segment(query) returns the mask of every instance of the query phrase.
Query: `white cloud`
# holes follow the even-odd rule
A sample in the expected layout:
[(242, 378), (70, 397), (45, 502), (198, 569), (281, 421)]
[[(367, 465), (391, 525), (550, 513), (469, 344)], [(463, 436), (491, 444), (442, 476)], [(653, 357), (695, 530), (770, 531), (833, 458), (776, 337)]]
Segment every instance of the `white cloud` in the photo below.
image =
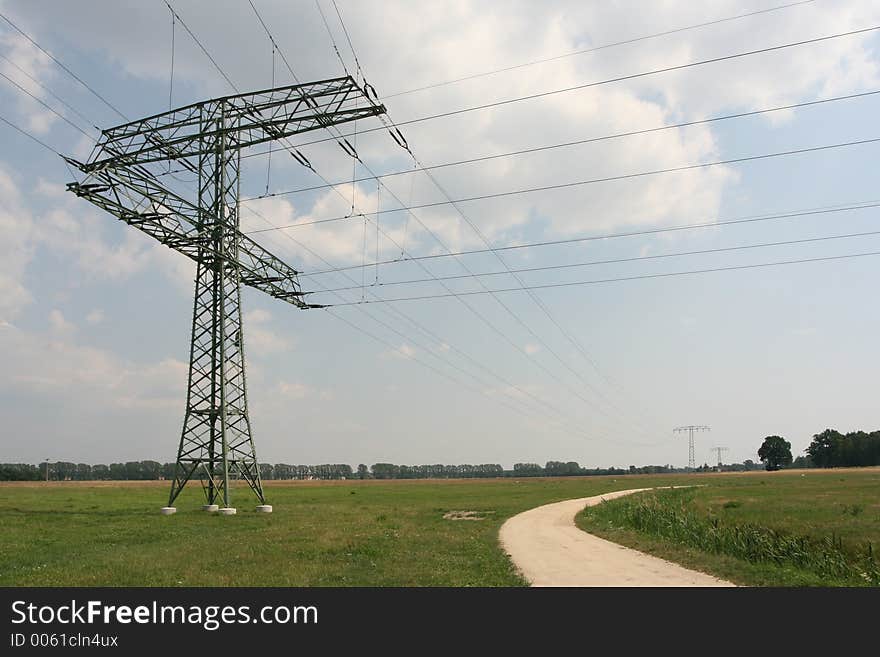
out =
[(286, 398), (300, 400), (298, 399), (303, 399), (311, 395), (313, 391), (309, 386), (301, 383), (293, 383), (280, 381), (277, 386), (277, 390), (280, 395)]
[[(7, 33), (0, 35), (0, 50), (7, 59), (0, 60), (0, 71), (28, 93), (37, 98), (43, 99), (47, 95), (38, 82), (45, 84), (54, 76), (49, 57), (34, 46), (24, 37), (18, 34)], [(15, 89), (10, 91), (17, 96), (17, 104), (20, 115), (26, 119), (25, 124), (26, 129), (39, 135), (45, 135), (58, 117), (23, 92)]]
[(269, 312), (261, 309), (256, 309), (245, 313), (243, 319), (246, 349), (251, 353), (260, 356), (265, 356), (289, 350), (293, 344), (293, 340), (274, 331), (269, 327), (272, 317)]
[(387, 352), (388, 355), (399, 358), (406, 359), (411, 359), (416, 355), (417, 351), (415, 348), (407, 344), (402, 344), (395, 349), (391, 351)]
[(4, 235), (0, 243), (0, 320), (10, 320), (18, 316), (22, 309), (32, 301), (32, 295), (24, 286), (23, 278), (26, 268), (34, 254), (33, 234), (34, 230), (33, 220), (23, 204), (18, 184), (4, 167), (0, 164), (0, 234)]
[(0, 388), (24, 389), (35, 394), (84, 399), (100, 399), (100, 403), (119, 408), (182, 408), (188, 365), (174, 359), (165, 359), (153, 364), (143, 365), (132, 363), (105, 350), (76, 343), (68, 330), (57, 331), (58, 325), (66, 330), (67, 324), (60, 312), (54, 311), (51, 317), (53, 331), (44, 334), (26, 332), (10, 325), (0, 333), (0, 346), (7, 359), (0, 373)]
[(101, 323), (105, 320), (105, 312), (101, 309), (94, 309), (87, 314), (85, 319), (88, 324), (93, 325), (97, 325)]
[(58, 334), (70, 334), (75, 330), (75, 326), (73, 324), (66, 320), (62, 312), (57, 309), (53, 309), (49, 314), (49, 324), (53, 333)]
[[(580, 91), (403, 127), (419, 158), (431, 164), (873, 88), (879, 84), (878, 63), (867, 37), (851, 38)], [(12, 325), (33, 300), (26, 273), (43, 249), (78, 274), (70, 278), (84, 287), (95, 280), (122, 281), (141, 272), (164, 272), (187, 297), (192, 293), (193, 262), (127, 227), (114, 231), (115, 220), (47, 180), (30, 190), (9, 166), (0, 169), (0, 320), (4, 354), (15, 354), (0, 383), (38, 390), (105, 392), (116, 406), (153, 404), (180, 411), (186, 365), (172, 360), (137, 368), (125, 357), (75, 343), (71, 332), (26, 335)], [(420, 3), (387, 0), (378, 12), (372, 3), (340, 3), (371, 84), (386, 93), (749, 10), (733, 0), (704, 3), (467, 1)], [(541, 65), (385, 101), (397, 121), (493, 101), (873, 24), (880, 20), (878, 3), (845, 1), (815, 3), (772, 14)], [(511, 244), (638, 225), (681, 224), (716, 216), (722, 198), (743, 197), (736, 168), (716, 168), (462, 204), (468, 216), (492, 242)], [(97, 58), (122, 75), (101, 82), (101, 90), (133, 116), (165, 110), (165, 96), (127, 94), (128, 85), (166, 85), (168, 40), (144, 39), (143, 34), (168, 34), (169, 16), (162, 4), (122, 0), (112, 3), (59, 3), (48, 13), (34, 3), (18, 3), (16, 14), (40, 41), (80, 57), (84, 65)], [(647, 170), (721, 158), (718, 128), (702, 126), (438, 171), (434, 173), (454, 198)], [(208, 19), (197, 2), (180, 0), (174, 5), (242, 89), (267, 86), (270, 68), (264, 34), (246, 4), (229, 2)], [(302, 79), (323, 79), (339, 73), (312, 1), (261, 0), (257, 3)], [(322, 266), (298, 241), (334, 263), (358, 264), (364, 256), (364, 222), (357, 218), (256, 236), (280, 257), (303, 269)], [(252, 205), (276, 224), (300, 223), (347, 214), (351, 184), (342, 184), (337, 190), (267, 199)], [(178, 30), (174, 102), (181, 104), (230, 91), (187, 36)], [(479, 247), (482, 243), (451, 207), (417, 210), (414, 214), (452, 249)], [(294, 339), (276, 330), (267, 312), (247, 316), (246, 341), (251, 354), (272, 354), (291, 348)], [(412, 253), (435, 253), (443, 249), (413, 220), (401, 213), (381, 216), (382, 228)], [(378, 172), (408, 167), (406, 157), (382, 131), (358, 139), (358, 151)], [(274, 385), (275, 375), (264, 359), (251, 372), (272, 399), (321, 399), (333, 395), (296, 382)], [(352, 162), (331, 142), (303, 149), (325, 178), (349, 181)], [(385, 181), (404, 203), (431, 203), (444, 198), (421, 173)], [(0, 46), (39, 79), (54, 82), (43, 56), (6, 36)], [(279, 189), (317, 183), (285, 158), (274, 157), (273, 182)], [(46, 131), (54, 119), (30, 100), (17, 99), (34, 132)], [(372, 212), (378, 200), (373, 184), (358, 185), (358, 211)], [(773, 125), (799, 116), (790, 112), (753, 120)], [(405, 343), (385, 356), (411, 358), (418, 352)], [(368, 225), (366, 261), (374, 254), (375, 227)], [(266, 227), (244, 211), (245, 230)], [(381, 252), (395, 257), (400, 251), (382, 237)], [(79, 137), (72, 151), (82, 160), (88, 145)], [(64, 25), (64, 44), (52, 39)], [(35, 193), (32, 204), (23, 199), (22, 190)], [(393, 205), (383, 189), (381, 207)], [(509, 380), (532, 380), (513, 371)], [(535, 394), (550, 395), (553, 391), (529, 387)], [(38, 312), (44, 318), (57, 300)], [(84, 323), (99, 321), (90, 312)], [(70, 322), (59, 314), (58, 327)]]

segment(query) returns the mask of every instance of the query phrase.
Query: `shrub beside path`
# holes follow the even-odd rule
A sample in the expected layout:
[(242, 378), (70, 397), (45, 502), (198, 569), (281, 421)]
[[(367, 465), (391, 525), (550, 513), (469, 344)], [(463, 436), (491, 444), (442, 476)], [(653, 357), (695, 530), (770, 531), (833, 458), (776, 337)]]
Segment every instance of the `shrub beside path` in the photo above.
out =
[(583, 509), (615, 498), (651, 489), (644, 488), (618, 491), (592, 497), (569, 500), (541, 506), (513, 516), (502, 525), (500, 532), (501, 544), (523, 576), (534, 586), (562, 586), (681, 587), (704, 587), (735, 586), (728, 582), (619, 545), (584, 532), (575, 525), (575, 516)]

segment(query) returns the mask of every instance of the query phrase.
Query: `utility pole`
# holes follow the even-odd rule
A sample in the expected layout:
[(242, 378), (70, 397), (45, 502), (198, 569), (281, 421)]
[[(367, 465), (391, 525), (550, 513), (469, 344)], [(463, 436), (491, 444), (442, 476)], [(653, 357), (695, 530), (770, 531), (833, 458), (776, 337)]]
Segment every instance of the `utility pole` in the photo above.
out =
[[(200, 479), (207, 499), (203, 510), (235, 515), (230, 498), (230, 477), (244, 478), (259, 501), (258, 511), (271, 513), (272, 507), (266, 504), (254, 444), (247, 401), (241, 297), (241, 285), (250, 286), (304, 310), (322, 306), (305, 303), (297, 271), (240, 231), (239, 199), (241, 151), (311, 131), (384, 114), (386, 108), (372, 100), (350, 75), (326, 80), (216, 98), (186, 106), (104, 130), (87, 163), (64, 159), (85, 174), (84, 179), (68, 184), (68, 190), (197, 262), (191, 334), (189, 374), (184, 420), (168, 504), (161, 513), (175, 514), (174, 501), (190, 479)], [(196, 178), (197, 186), (184, 189), (163, 177), (172, 165)], [(301, 165), (312, 168), (305, 156), (291, 146), (290, 153)], [(358, 155), (345, 139), (339, 144), (352, 158)]]
[(45, 461), (46, 463), (46, 482), (50, 481), (49, 480), (49, 472), (50, 462), (48, 458), (48, 456)]
[(727, 447), (714, 447), (710, 450), (717, 453), (717, 465), (720, 467), (722, 464), (722, 456), (721, 458), (722, 453), (729, 451)]
[(689, 436), (689, 457), (688, 466), (691, 470), (695, 470), (695, 458), (694, 439), (693, 435), (695, 431), (709, 431), (711, 427), (703, 425), (687, 425), (674, 428), (674, 432), (682, 432), (687, 431)]

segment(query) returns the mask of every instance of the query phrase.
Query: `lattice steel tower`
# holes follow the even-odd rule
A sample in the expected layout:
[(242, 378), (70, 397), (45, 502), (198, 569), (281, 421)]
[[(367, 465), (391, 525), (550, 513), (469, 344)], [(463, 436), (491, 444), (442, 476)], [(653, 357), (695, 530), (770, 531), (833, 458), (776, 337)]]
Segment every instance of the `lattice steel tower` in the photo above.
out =
[(688, 425), (675, 428), (673, 432), (682, 432), (687, 431), (689, 435), (689, 456), (688, 467), (693, 470), (695, 467), (695, 457), (694, 440), (693, 435), (695, 431), (709, 431), (711, 430), (709, 426), (701, 425)]
[(717, 456), (717, 465), (718, 467), (722, 466), (722, 454), (730, 450), (729, 448), (721, 446), (711, 448), (711, 451), (715, 452)]
[[(240, 286), (248, 285), (303, 309), (315, 307), (303, 301), (297, 271), (277, 258), (239, 231), (240, 158), (243, 149), (313, 130), (382, 114), (386, 108), (373, 102), (350, 76), (322, 81), (212, 99), (104, 130), (87, 163), (66, 159), (85, 174), (84, 180), (68, 184), (68, 189), (197, 262), (186, 408), (168, 506), (162, 512), (174, 513), (174, 501), (189, 480), (196, 475), (203, 484), (208, 508), (216, 509), (219, 500), (230, 514), (230, 474), (245, 479), (267, 512), (248, 412)], [(172, 166), (195, 175), (197, 188), (185, 190), (169, 172)], [(291, 154), (302, 164), (310, 166), (303, 155), (291, 149)]]

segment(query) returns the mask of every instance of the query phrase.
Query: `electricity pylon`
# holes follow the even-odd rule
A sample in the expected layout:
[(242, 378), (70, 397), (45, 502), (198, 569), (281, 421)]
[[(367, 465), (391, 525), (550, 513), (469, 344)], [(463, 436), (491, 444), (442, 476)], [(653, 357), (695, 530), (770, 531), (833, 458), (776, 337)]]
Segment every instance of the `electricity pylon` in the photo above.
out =
[[(168, 506), (162, 512), (174, 513), (174, 501), (191, 477), (198, 475), (207, 499), (206, 509), (215, 510), (221, 497), (225, 512), (234, 513), (230, 505), (229, 474), (240, 474), (258, 498), (263, 511), (272, 510), (265, 502), (248, 412), (240, 286), (247, 285), (302, 309), (317, 307), (304, 302), (297, 270), (278, 259), (239, 230), (240, 153), (247, 148), (306, 132), (385, 113), (384, 106), (374, 103), (350, 76), (294, 85), (207, 100), (104, 130), (87, 163), (65, 158), (85, 174), (85, 179), (68, 184), (69, 190), (197, 262), (186, 408)], [(186, 193), (166, 177), (172, 165), (197, 177), (197, 188)], [(299, 151), (290, 152), (302, 165), (311, 166)]]
[(717, 453), (717, 465), (720, 467), (722, 464), (722, 453), (729, 451), (727, 447), (714, 447), (710, 450)]
[(693, 470), (695, 467), (695, 459), (694, 440), (693, 435), (695, 431), (709, 431), (711, 427), (703, 425), (688, 425), (675, 428), (673, 432), (682, 432), (687, 431), (689, 435), (689, 456), (688, 467)]

